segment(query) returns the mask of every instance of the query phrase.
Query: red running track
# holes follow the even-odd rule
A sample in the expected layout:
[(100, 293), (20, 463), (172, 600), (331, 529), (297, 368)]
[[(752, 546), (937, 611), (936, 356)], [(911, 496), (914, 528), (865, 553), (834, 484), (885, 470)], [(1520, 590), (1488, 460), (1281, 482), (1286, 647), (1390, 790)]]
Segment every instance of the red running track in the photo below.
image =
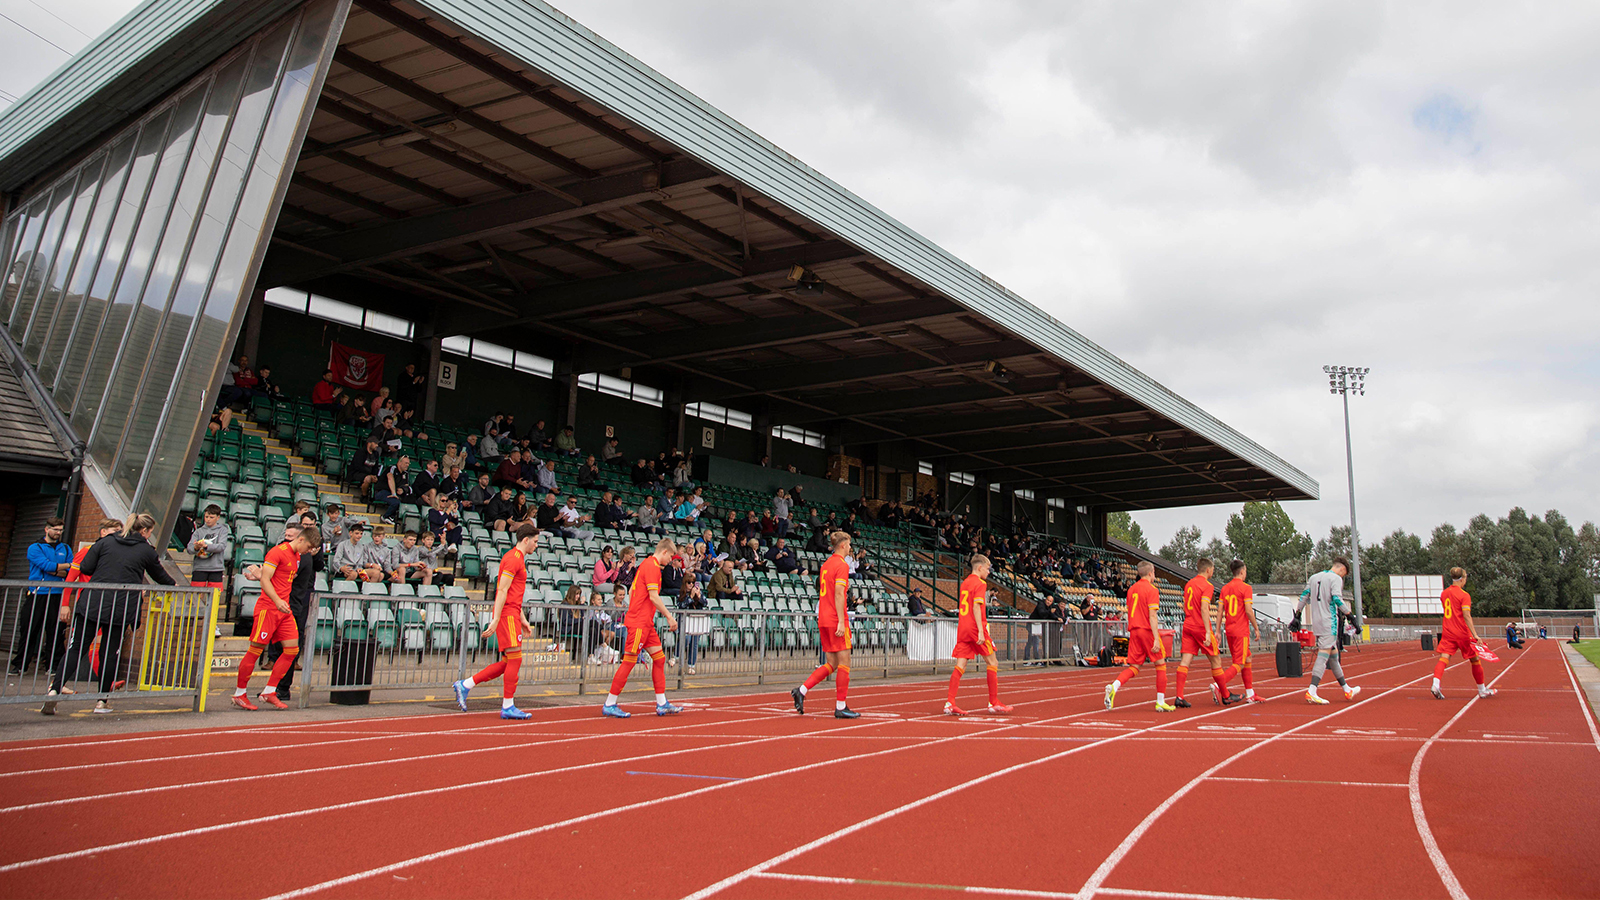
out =
[[(795, 716), (784, 693), (706, 699), (675, 718), (602, 719), (593, 706), (539, 710), (530, 722), (506, 723), (490, 712), (272, 726), (265, 712), (229, 729), (0, 744), (0, 897), (515, 897), (918, 898), (955, 890), (1001, 896), (1081, 899), (1600, 897), (1600, 855), (1585, 849), (1600, 796), (1600, 738), (1555, 642), (1538, 642), (1489, 666), (1500, 695), (1474, 702), (1466, 667), (1451, 667), (1444, 703), (1427, 694), (1434, 655), (1392, 645), (1348, 656), (1346, 670), (1363, 694), (1316, 708), (1302, 701), (1303, 680), (1261, 679), (1266, 703), (1154, 713), (1148, 674), (1123, 691), (1114, 712), (1100, 708), (1105, 670), (1019, 672), (1001, 679), (1012, 717), (940, 717), (945, 680), (857, 688), (852, 703), (869, 716), (851, 723), (826, 716), (832, 691), (822, 688), (812, 715)], [(962, 696), (982, 707), (983, 681), (972, 678)]]

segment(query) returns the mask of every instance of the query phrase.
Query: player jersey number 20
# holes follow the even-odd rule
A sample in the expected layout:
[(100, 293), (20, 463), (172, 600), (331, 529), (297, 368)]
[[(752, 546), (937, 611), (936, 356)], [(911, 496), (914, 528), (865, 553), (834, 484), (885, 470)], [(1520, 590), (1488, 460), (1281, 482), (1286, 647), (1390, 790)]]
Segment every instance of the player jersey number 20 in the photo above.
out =
[(1236, 617), (1239, 612), (1239, 599), (1236, 597), (1228, 597), (1226, 601), (1226, 608), (1228, 617)]

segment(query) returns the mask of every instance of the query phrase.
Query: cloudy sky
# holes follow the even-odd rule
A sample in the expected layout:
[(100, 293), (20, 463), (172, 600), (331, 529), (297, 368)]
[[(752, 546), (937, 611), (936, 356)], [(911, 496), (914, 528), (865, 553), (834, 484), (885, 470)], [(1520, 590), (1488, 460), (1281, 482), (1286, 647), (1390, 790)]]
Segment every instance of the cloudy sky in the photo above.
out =
[[(1348, 517), (1340, 411), (1320, 369), (1329, 362), (1372, 367), (1371, 391), (1352, 403), (1362, 533), (1369, 541), (1399, 526), (1419, 532), (1481, 512), (1558, 508), (1577, 521), (1597, 518), (1600, 408), (1600, 152), (1600, 4), (1421, 3), (873, 2), (748, 3), (737, 0), (558, 0), (562, 10), (1318, 479), (1325, 499), (1288, 505), (1299, 525), (1317, 537)], [(74, 51), (136, 4), (122, 0), (1, 0), (0, 90), (15, 97), (67, 57), (46, 42)], [(1138, 514), (1156, 546), (1190, 522), (1217, 533), (1235, 505)]]

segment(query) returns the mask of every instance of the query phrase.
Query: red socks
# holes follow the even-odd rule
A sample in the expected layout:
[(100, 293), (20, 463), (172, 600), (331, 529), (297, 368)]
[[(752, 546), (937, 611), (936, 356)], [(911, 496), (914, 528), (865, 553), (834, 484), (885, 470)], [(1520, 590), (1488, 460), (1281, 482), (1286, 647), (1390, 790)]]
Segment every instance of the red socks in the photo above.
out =
[(481, 684), (500, 676), (506, 671), (507, 665), (506, 661), (502, 660), (498, 660), (487, 666), (473, 677), (474, 684)]
[(664, 694), (666, 689), (666, 662), (664, 652), (652, 653), (652, 681), (654, 689), (657, 694)]
[[(509, 658), (504, 662), (503, 698), (510, 699), (515, 697), (518, 684), (518, 680), (522, 661), (520, 653), (516, 656)], [(478, 679), (474, 678), (475, 684)]]
[(1252, 667), (1246, 663), (1240, 670), (1242, 677), (1242, 682), (1247, 691), (1253, 690), (1253, 684)]
[(298, 646), (294, 648), (286, 648), (281, 652), (272, 669), (269, 678), (267, 688), (274, 691), (288, 673), (292, 667), (299, 652)]
[(839, 666), (836, 672), (836, 700), (840, 703), (845, 703), (847, 699), (847, 695), (850, 670), (848, 666)]
[(1210, 671), (1215, 682), (1218, 686), (1223, 697), (1229, 696), (1230, 692), (1227, 686), (1227, 679), (1224, 675), (1223, 670), (1219, 667), (1215, 667)]
[(1441, 656), (1436, 663), (1433, 674), (1433, 678), (1437, 681), (1442, 680), (1447, 665), (1448, 657)]
[(998, 691), (998, 669), (990, 666), (987, 670), (987, 680), (990, 707), (998, 705), (999, 698)]
[(960, 683), (964, 673), (958, 668), (953, 670), (950, 678), (948, 692), (948, 702), (954, 704), (956, 699)]
[(1156, 667), (1156, 685), (1157, 693), (1165, 694), (1167, 685), (1167, 671), (1165, 663), (1159, 663)]
[(827, 678), (833, 671), (832, 665), (824, 663), (815, 670), (806, 680), (803, 685), (806, 691), (811, 690)]
[(1485, 683), (1485, 675), (1483, 667), (1481, 663), (1478, 659), (1474, 658), (1471, 662), (1471, 668), (1474, 679), (1477, 684), (1481, 686)]
[(1186, 688), (1187, 676), (1189, 671), (1188, 667), (1180, 664), (1176, 670), (1176, 696), (1182, 698)]
[(636, 656), (631, 658), (625, 654), (613, 679), (611, 686), (610, 693), (615, 696), (620, 696), (626, 685), (629, 676), (637, 660)]
[(1116, 682), (1120, 685), (1125, 684), (1138, 674), (1138, 668), (1129, 665), (1123, 672), (1118, 675)]
[(251, 646), (240, 662), (237, 683), (237, 687), (242, 690), (247, 689), (249, 681), (263, 648)]

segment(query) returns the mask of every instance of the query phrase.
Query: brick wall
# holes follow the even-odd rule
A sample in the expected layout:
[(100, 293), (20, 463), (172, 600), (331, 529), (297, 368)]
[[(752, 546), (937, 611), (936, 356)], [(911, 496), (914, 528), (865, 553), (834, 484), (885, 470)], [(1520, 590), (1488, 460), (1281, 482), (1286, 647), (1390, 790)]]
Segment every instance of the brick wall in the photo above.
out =
[(105, 514), (89, 490), (84, 490), (81, 494), (81, 499), (75, 529), (75, 533), (72, 537), (72, 545), (75, 549), (85, 543), (92, 543), (99, 538), (98, 524)]

